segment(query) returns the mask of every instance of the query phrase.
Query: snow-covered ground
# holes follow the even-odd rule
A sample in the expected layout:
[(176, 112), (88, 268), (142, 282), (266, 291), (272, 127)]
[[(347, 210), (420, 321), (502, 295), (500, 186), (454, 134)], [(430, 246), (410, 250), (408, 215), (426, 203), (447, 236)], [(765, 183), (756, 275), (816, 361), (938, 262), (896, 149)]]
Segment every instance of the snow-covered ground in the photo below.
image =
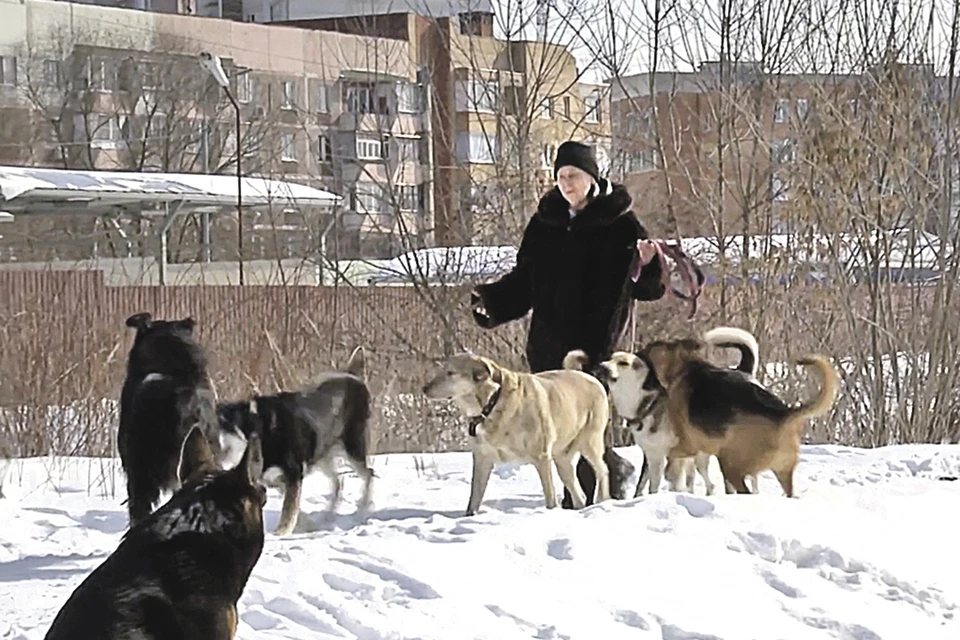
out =
[[(783, 498), (772, 476), (761, 476), (760, 495), (703, 497), (698, 478), (697, 495), (667, 493), (598, 505), (579, 512), (546, 509), (533, 467), (500, 468), (491, 480), (482, 512), (473, 518), (461, 517), (469, 491), (470, 454), (393, 455), (376, 457), (375, 514), (364, 524), (351, 515), (359, 489), (356, 477), (344, 477), (346, 502), (332, 525), (322, 519), (328, 485), (322, 476), (312, 476), (305, 485), (303, 531), (282, 539), (270, 535), (239, 605), (239, 638), (473, 639), (566, 638), (593, 640), (622, 638), (799, 640), (820, 638), (922, 640), (960, 639), (960, 483), (936, 479), (960, 474), (960, 446), (893, 446), (875, 450), (820, 446), (806, 446), (797, 476), (798, 499)], [(0, 639), (40, 639), (72, 589), (114, 549), (126, 524), (122, 485), (116, 461), (34, 459), (14, 464), (0, 511)], [(278, 521), (279, 496), (271, 491), (266, 518), (269, 531)], [(621, 451), (639, 464), (640, 451), (628, 447)]]

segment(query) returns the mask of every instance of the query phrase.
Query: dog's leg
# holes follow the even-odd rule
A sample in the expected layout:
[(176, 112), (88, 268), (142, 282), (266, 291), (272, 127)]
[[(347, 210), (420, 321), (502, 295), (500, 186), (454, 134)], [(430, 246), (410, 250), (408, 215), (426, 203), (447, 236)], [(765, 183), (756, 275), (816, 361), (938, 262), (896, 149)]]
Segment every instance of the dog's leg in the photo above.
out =
[(684, 463), (685, 484), (687, 492), (691, 494), (695, 493), (696, 460), (688, 458)]
[(793, 464), (785, 468), (774, 470), (775, 475), (781, 486), (787, 498), (794, 498), (793, 475), (796, 464)]
[(702, 452), (695, 455), (695, 460), (696, 470), (704, 481), (706, 491), (706, 495), (713, 495), (716, 488), (709, 476), (709, 469), (710, 455)]
[(659, 451), (656, 455), (652, 455), (650, 459), (649, 490), (650, 495), (658, 492), (664, 476), (664, 470), (666, 459)]
[[(559, 506), (555, 490), (553, 479), (553, 461), (550, 455), (536, 459), (533, 463), (540, 478), (544, 493), (546, 507), (549, 509), (555, 508)], [(579, 507), (574, 497), (574, 508), (582, 508), (585, 501), (583, 491), (575, 481), (578, 493), (576, 494), (580, 499)]]
[(686, 468), (686, 458), (673, 458), (667, 459), (664, 472), (664, 476), (667, 482), (669, 491), (676, 492), (681, 492), (681, 486), (685, 484)]
[(576, 476), (573, 458), (565, 456), (554, 459), (554, 463), (563, 484), (569, 493), (573, 508), (578, 510), (584, 508), (586, 504), (586, 496)]
[(348, 456), (347, 461), (351, 467), (361, 478), (364, 484), (362, 496), (358, 508), (358, 512), (363, 513), (369, 511), (371, 505), (373, 472), (367, 464), (365, 460), (358, 460)]
[(317, 467), (331, 482), (333, 486), (333, 494), (330, 499), (326, 512), (328, 519), (333, 517), (341, 499), (342, 493), (342, 483), (337, 469), (336, 462), (333, 451), (330, 451), (318, 462)]
[(726, 488), (728, 493), (751, 494), (750, 490), (746, 487), (744, 474), (739, 467), (730, 464), (729, 460), (725, 461), (724, 457), (718, 455), (718, 461), (725, 480)]
[(482, 501), (488, 481), (493, 469), (494, 464), (492, 460), (481, 456), (474, 448), (473, 455), (473, 470), (470, 495), (468, 505), (466, 512), (466, 516), (471, 516), (475, 515)]
[(284, 496), (280, 518), (277, 526), (274, 532), (277, 536), (289, 535), (294, 529), (298, 520), (300, 496), (302, 484), (302, 479), (298, 477), (290, 478), (284, 477)]
[(750, 475), (746, 477), (747, 482), (750, 489), (753, 494), (759, 493), (758, 488), (758, 478), (756, 474)]
[(597, 479), (594, 498), (594, 504), (610, 499), (610, 470), (603, 458), (604, 448), (601, 440), (601, 446), (599, 449), (587, 447), (582, 453), (594, 470), (595, 475)]

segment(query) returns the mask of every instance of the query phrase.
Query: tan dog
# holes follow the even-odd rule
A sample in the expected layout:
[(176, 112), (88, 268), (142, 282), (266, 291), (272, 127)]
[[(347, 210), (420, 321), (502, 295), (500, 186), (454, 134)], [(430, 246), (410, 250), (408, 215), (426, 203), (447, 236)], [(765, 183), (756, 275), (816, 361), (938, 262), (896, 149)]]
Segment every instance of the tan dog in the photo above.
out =
[(793, 473), (798, 461), (802, 432), (808, 420), (824, 415), (832, 409), (839, 387), (839, 377), (825, 356), (813, 355), (798, 359), (797, 364), (817, 369), (823, 381), (820, 393), (812, 400), (797, 407), (790, 407), (769, 391), (737, 372), (708, 362), (701, 355), (706, 342), (693, 339), (655, 341), (644, 348), (640, 356), (650, 364), (668, 396), (667, 412), (679, 441), (669, 453), (668, 458), (686, 457), (704, 453), (716, 456), (725, 479), (727, 492), (750, 493), (744, 478), (769, 469), (773, 471), (787, 496), (794, 497)]
[(471, 421), (470, 430), (473, 441), (473, 473), (467, 515), (475, 514), (480, 505), (494, 464), (506, 462), (534, 464), (541, 481), (547, 508), (558, 507), (558, 501), (553, 480), (554, 464), (577, 509), (584, 508), (586, 497), (575, 476), (575, 466), (579, 454), (584, 456), (593, 468), (598, 479), (595, 502), (609, 499), (609, 472), (604, 460), (604, 434), (609, 418), (609, 406), (602, 384), (590, 375), (575, 370), (558, 370), (531, 374), (509, 371), (489, 359), (462, 353), (448, 360), (440, 373), (424, 387), (423, 392), (428, 398), (453, 400)]

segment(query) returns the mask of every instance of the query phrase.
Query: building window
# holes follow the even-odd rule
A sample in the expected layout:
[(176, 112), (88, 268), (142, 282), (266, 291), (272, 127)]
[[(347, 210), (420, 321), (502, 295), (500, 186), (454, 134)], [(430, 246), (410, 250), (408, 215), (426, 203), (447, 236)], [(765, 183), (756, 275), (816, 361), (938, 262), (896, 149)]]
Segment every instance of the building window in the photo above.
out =
[(499, 83), (495, 81), (484, 81), (475, 79), (467, 81), (458, 81), (456, 85), (456, 106), (458, 112), (495, 113), (499, 106)]
[(397, 86), (398, 111), (402, 113), (418, 113), (422, 110), (421, 105), (421, 94), (419, 85), (412, 83), (399, 83)]
[(75, 142), (89, 143), (92, 148), (103, 149), (117, 149), (122, 147), (129, 138), (129, 118), (123, 114), (115, 115), (95, 114), (77, 115), (74, 121), (74, 138)]
[(99, 59), (87, 58), (86, 71), (87, 89), (100, 92), (110, 92), (117, 86), (116, 68), (105, 60)]
[(373, 85), (369, 83), (351, 83), (344, 86), (344, 100), (347, 109), (350, 113), (359, 114), (372, 114), (378, 112), (375, 93)]
[(459, 14), (459, 29), (461, 35), (478, 37), (483, 36), (483, 28), (484, 14), (469, 12)]
[(384, 199), (382, 186), (374, 184), (362, 184), (358, 183), (355, 188), (354, 195), (354, 210), (359, 213), (370, 214), (377, 214), (382, 212)]
[(545, 170), (552, 169), (556, 154), (556, 146), (553, 144), (545, 144), (543, 148), (541, 156), (541, 168)]
[(61, 64), (59, 60), (45, 60), (43, 67), (43, 76), (44, 84), (49, 87), (63, 87), (63, 82)]
[(489, 136), (483, 133), (463, 133), (458, 135), (456, 146), (456, 156), (462, 162), (481, 164), (492, 164), (497, 154), (498, 140), (495, 136)]
[(774, 139), (771, 145), (771, 161), (777, 165), (791, 164), (796, 161), (796, 149), (793, 140), (789, 139)]
[(296, 104), (297, 85), (295, 81), (288, 81), (282, 81), (282, 103), (281, 107), (284, 109), (293, 109)]
[(545, 97), (541, 102), (538, 108), (540, 118), (545, 119), (552, 119), (554, 116), (554, 103), (552, 97)]
[(563, 96), (563, 107), (564, 117), (567, 119), (571, 119), (571, 98), (568, 96)]
[(330, 140), (327, 135), (320, 135), (318, 139), (318, 164), (327, 164), (332, 162), (332, 149)]
[(789, 100), (785, 99), (777, 99), (774, 108), (774, 123), (784, 123), (788, 122), (789, 116)]
[(585, 99), (585, 121), (588, 123), (600, 123), (602, 118), (601, 110), (602, 106), (601, 99), (599, 91), (592, 91)]
[(292, 133), (284, 133), (282, 136), (282, 141), (281, 160), (284, 162), (297, 162), (297, 159), (295, 143), (295, 135)]
[(249, 72), (242, 72), (236, 76), (236, 99), (242, 103), (247, 103), (251, 101), (253, 92), (252, 87), (252, 80)]
[(9, 86), (17, 86), (17, 58), (14, 56), (8, 56), (0, 56), (0, 85)]
[(807, 99), (797, 99), (797, 115), (798, 119), (802, 122), (806, 120), (807, 115), (809, 107), (809, 103)]
[(422, 206), (422, 194), (423, 190), (422, 185), (402, 185), (397, 187), (397, 203), (400, 210), (408, 212), (418, 211)]
[(660, 156), (656, 149), (650, 148), (625, 154), (623, 159), (624, 169), (624, 173), (635, 173), (653, 170), (660, 166)]
[(356, 150), (357, 158), (361, 160), (380, 160), (385, 157), (383, 141), (379, 138), (363, 137), (357, 137), (356, 142)]
[(317, 112), (326, 114), (330, 111), (328, 86), (324, 84), (320, 84), (317, 86), (316, 105)]
[(397, 157), (395, 158), (399, 162), (410, 162), (419, 163), (419, 152), (420, 140), (417, 138), (409, 138), (399, 137), (395, 139)]
[(771, 178), (771, 196), (773, 201), (778, 202), (784, 202), (789, 200), (789, 192), (785, 181), (778, 175), (774, 173)]

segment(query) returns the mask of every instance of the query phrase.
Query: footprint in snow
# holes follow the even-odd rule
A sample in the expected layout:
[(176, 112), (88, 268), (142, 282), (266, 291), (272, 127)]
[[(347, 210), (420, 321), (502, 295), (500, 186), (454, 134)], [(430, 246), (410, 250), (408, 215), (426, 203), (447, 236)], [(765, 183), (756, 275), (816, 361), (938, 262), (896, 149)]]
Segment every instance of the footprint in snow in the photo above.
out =
[(547, 547), (547, 553), (556, 560), (573, 560), (571, 540), (563, 538), (549, 540)]

